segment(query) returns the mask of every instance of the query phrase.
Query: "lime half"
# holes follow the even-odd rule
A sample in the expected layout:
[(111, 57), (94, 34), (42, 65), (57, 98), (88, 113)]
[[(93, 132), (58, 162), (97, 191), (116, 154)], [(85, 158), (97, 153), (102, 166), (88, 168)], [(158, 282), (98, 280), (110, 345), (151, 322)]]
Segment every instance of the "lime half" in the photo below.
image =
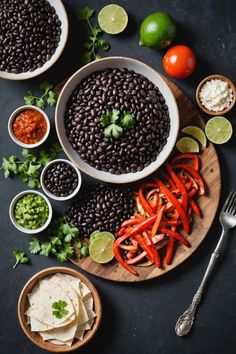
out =
[(94, 238), (91, 242), (89, 248), (89, 253), (92, 260), (98, 263), (104, 264), (112, 260), (114, 256), (113, 251), (113, 245), (114, 241), (107, 237), (97, 237), (99, 238)]
[(212, 142), (216, 144), (223, 144), (225, 143), (231, 138), (233, 131), (231, 123), (224, 117), (220, 116), (218, 116), (211, 118), (207, 123), (205, 129), (205, 133), (208, 139)]
[(111, 4), (106, 6), (99, 12), (98, 17), (98, 21), (99, 25), (103, 31), (109, 34), (117, 34), (122, 32), (126, 27), (128, 23), (128, 16), (125, 10), (121, 7), (115, 4)]
[(182, 153), (198, 153), (199, 151), (199, 146), (197, 142), (193, 139), (189, 137), (184, 137), (180, 139), (179, 139), (176, 144), (177, 149)]
[(207, 140), (204, 131), (200, 128), (196, 126), (189, 125), (182, 129), (182, 132), (191, 136), (198, 140), (202, 145), (205, 148), (207, 144)]

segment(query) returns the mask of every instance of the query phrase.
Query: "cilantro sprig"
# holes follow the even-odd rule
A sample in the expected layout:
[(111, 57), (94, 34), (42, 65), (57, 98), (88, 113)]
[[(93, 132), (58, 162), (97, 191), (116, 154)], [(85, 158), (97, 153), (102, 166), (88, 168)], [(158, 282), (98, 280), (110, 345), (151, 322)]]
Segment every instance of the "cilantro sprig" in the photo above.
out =
[(95, 10), (90, 7), (84, 7), (86, 8), (78, 9), (77, 14), (77, 19), (80, 21), (86, 21), (90, 29), (90, 31), (87, 39), (83, 46), (87, 49), (83, 55), (82, 60), (84, 64), (86, 64), (94, 60), (97, 60), (101, 58), (101, 56), (99, 53), (100, 50), (104, 51), (108, 51), (110, 47), (110, 46), (109, 42), (99, 37), (101, 36), (103, 32), (101, 28), (97, 25), (93, 26), (90, 19), (93, 17)]
[[(49, 230), (47, 235), (48, 237), (47, 241), (41, 241), (37, 238), (33, 238), (29, 244), (29, 251), (33, 254), (39, 254), (43, 256), (47, 256), (52, 255), (56, 257), (59, 262), (65, 262), (69, 258), (75, 256), (75, 251), (73, 245), (72, 245), (75, 238), (79, 237), (79, 229), (73, 226), (67, 221), (65, 217), (60, 217), (55, 220), (53, 227)], [(88, 246), (81, 241), (77, 241), (76, 247), (81, 249), (80, 256), (88, 256)], [(80, 242), (80, 248), (78, 246)]]
[(111, 109), (113, 110), (108, 110), (107, 109), (106, 114), (101, 115), (100, 120), (100, 124), (104, 129), (104, 133), (105, 137), (109, 138), (114, 137), (112, 138), (118, 139), (123, 133), (124, 128), (130, 129), (134, 127), (135, 123), (134, 114), (128, 111), (120, 112), (120, 111), (116, 109)]
[(15, 256), (16, 262), (13, 267), (14, 270), (18, 264), (28, 263), (29, 261), (29, 260), (28, 256), (25, 254), (26, 253), (18, 249), (17, 249), (13, 251), (13, 255)]
[(40, 150), (38, 155), (32, 152), (25, 148), (22, 151), (22, 155), (24, 160), (20, 161), (17, 156), (13, 155), (7, 158), (3, 157), (2, 162), (0, 169), (4, 171), (5, 179), (14, 175), (18, 175), (21, 181), (25, 183), (31, 188), (41, 188), (40, 181), (40, 169), (45, 166), (51, 161), (55, 159), (58, 153), (62, 150), (61, 146), (57, 142), (51, 146), (51, 147), (47, 153), (45, 150)]
[(52, 305), (52, 309), (53, 309), (52, 313), (56, 318), (60, 319), (67, 315), (69, 313), (67, 309), (66, 311), (66, 307), (68, 306), (68, 303), (65, 301), (60, 300), (58, 301), (53, 303)]
[(53, 84), (47, 81), (45, 81), (41, 83), (39, 87), (42, 92), (42, 96), (35, 96), (31, 90), (27, 92), (27, 93), (24, 97), (25, 104), (30, 105), (35, 105), (42, 110), (48, 105), (52, 106), (56, 104), (58, 98), (58, 94), (53, 90)]

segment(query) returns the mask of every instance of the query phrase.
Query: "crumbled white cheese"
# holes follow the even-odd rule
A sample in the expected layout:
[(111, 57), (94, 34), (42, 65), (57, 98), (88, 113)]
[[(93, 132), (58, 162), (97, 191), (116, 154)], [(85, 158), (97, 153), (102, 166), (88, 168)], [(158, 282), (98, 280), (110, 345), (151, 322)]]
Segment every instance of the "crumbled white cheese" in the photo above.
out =
[(199, 93), (199, 97), (201, 102), (208, 110), (218, 112), (222, 111), (229, 106), (232, 101), (233, 97), (233, 92), (231, 88), (229, 86), (227, 82), (219, 79), (213, 79), (208, 81), (202, 86), (202, 87)]

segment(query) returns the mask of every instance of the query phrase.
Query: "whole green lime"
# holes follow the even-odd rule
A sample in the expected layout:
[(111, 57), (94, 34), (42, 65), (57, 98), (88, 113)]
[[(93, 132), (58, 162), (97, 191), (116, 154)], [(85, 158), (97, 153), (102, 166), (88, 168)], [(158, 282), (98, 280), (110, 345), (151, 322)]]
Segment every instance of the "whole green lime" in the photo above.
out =
[(146, 17), (142, 23), (140, 29), (140, 39), (139, 44), (149, 47), (154, 47), (158, 49), (161, 49), (171, 44), (176, 35), (176, 25), (172, 19), (167, 13), (163, 12), (155, 12)]

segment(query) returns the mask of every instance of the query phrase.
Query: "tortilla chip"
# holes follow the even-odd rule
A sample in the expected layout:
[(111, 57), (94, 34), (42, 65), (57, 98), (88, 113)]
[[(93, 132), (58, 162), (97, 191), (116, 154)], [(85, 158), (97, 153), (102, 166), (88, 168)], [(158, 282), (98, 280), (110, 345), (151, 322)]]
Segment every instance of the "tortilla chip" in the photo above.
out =
[(72, 339), (73, 340), (74, 339), (77, 328), (77, 320), (76, 318), (73, 322), (64, 327), (56, 328), (46, 331), (39, 332), (40, 336), (44, 339), (43, 340), (55, 339), (64, 342), (66, 342)]
[(59, 340), (52, 339), (47, 341), (49, 342), (56, 345), (66, 345), (71, 346), (73, 342), (73, 340), (70, 340), (66, 342), (59, 341)]

